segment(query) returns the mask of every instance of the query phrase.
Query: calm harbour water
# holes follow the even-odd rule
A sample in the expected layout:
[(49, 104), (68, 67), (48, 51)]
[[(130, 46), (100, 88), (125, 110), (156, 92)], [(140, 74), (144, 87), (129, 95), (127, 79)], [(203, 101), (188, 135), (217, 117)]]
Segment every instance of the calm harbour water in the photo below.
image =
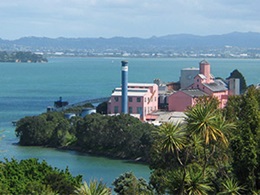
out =
[[(60, 151), (55, 149), (36, 147), (22, 147), (15, 144), (19, 140), (15, 137), (14, 128), (11, 122), (26, 116), (36, 115), (45, 112), (47, 106), (53, 105), (53, 101), (58, 100), (60, 96), (66, 101), (73, 103), (90, 99), (109, 96), (115, 87), (120, 86), (121, 74), (121, 59), (117, 58), (51, 58), (48, 63), (39, 64), (21, 63), (0, 63), (0, 129), (5, 130), (1, 134), (3, 138), (0, 143), (0, 160), (7, 158), (24, 159), (34, 157), (41, 160), (45, 160), (51, 165), (62, 169), (68, 166), (70, 171), (75, 175), (82, 174), (85, 180), (94, 179), (103, 179), (104, 182), (110, 185), (114, 179), (124, 172), (131, 171), (137, 176), (148, 179), (150, 171), (148, 167), (144, 165), (128, 163), (120, 160), (114, 160), (98, 157), (94, 157), (71, 151)], [(180, 72), (182, 68), (193, 67), (198, 67), (199, 59), (149, 59), (132, 58), (126, 59), (129, 63), (129, 82), (152, 82), (156, 77), (166, 82), (179, 80)], [(250, 59), (207, 59), (211, 65), (211, 71), (214, 76), (225, 78), (236, 68), (244, 75), (248, 85), (260, 83), (260, 60)]]

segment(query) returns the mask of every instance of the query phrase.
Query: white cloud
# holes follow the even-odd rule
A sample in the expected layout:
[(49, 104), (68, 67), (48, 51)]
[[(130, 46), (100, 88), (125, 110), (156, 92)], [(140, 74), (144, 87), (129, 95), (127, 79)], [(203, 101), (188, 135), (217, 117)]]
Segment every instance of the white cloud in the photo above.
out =
[(260, 6), (260, 0), (254, 0), (247, 1), (237, 0), (166, 0), (162, 1), (154, 0), (145, 0), (141, 1), (137, 0), (43, 0), (39, 1), (31, 0), (14, 0), (0, 2), (0, 25), (6, 28), (1, 28), (0, 37), (12, 37), (16, 38), (29, 35), (57, 37), (60, 36), (79, 37), (92, 37), (101, 36), (105, 37), (120, 36), (136, 36), (149, 37), (155, 35), (162, 35), (180, 33), (205, 34), (218, 34), (236, 31), (259, 31), (260, 13), (257, 11)]

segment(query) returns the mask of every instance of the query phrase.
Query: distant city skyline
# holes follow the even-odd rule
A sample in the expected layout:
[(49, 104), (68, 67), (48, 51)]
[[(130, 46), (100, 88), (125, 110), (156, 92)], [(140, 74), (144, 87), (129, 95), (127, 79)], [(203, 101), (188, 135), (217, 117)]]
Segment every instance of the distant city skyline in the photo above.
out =
[(13, 0), (9, 1), (0, 1), (0, 26), (1, 24), (0, 38), (11, 40), (29, 36), (46, 37), (54, 38), (61, 37), (75, 38), (82, 37), (99, 37), (110, 38), (115, 36), (148, 38), (154, 36), (162, 36), (172, 34), (179, 34), (210, 35), (231, 33), (235, 31), (242, 32), (260, 32), (260, 14), (258, 10), (260, 6), (260, 0), (254, 0), (247, 1), (237, 0), (165, 0), (161, 1), (151, 0), (145, 0), (141, 1), (133, 0), (43, 0), (39, 1), (31, 0)]

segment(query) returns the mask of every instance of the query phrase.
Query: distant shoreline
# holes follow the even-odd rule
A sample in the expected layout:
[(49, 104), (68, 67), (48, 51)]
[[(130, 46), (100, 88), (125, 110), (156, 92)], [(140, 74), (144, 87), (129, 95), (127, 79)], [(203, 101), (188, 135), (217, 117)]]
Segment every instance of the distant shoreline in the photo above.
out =
[(146, 56), (147, 57), (141, 56), (126, 56), (128, 57), (122, 56), (105, 56), (107, 55), (101, 56), (99, 55), (95, 56), (75, 55), (76, 56), (64, 55), (49, 55), (48, 58), (100, 58), (123, 59), (132, 59), (136, 58), (145, 59), (201, 59), (199, 60), (204, 59), (242, 59), (240, 60), (254, 59), (259, 60), (260, 58), (260, 57), (207, 57), (203, 56), (193, 57), (188, 57), (180, 56), (176, 57), (166, 56), (162, 57)]

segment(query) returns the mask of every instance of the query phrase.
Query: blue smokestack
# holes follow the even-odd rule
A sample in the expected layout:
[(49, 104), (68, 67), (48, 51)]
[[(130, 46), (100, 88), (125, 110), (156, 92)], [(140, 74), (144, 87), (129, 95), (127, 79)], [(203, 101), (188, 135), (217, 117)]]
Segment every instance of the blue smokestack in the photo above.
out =
[(122, 113), (127, 114), (128, 112), (128, 93), (127, 95), (128, 91), (128, 67), (127, 63), (129, 62), (125, 61), (121, 61), (122, 65)]

